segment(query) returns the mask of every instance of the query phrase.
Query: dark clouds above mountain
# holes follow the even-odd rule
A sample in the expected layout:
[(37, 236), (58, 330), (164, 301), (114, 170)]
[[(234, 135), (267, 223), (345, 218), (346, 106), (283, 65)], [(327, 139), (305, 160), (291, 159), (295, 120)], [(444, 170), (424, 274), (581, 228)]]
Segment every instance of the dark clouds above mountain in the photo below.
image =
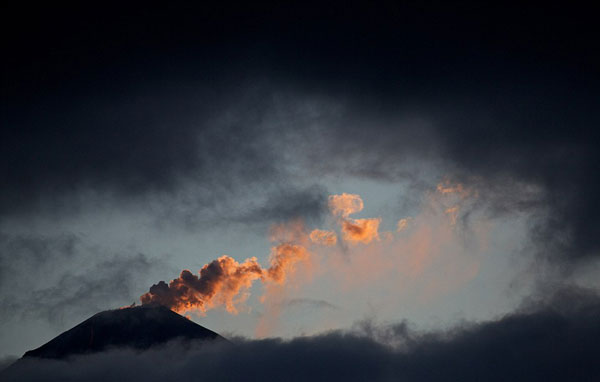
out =
[[(300, 337), (287, 341), (275, 339), (249, 341), (237, 338), (234, 346), (209, 346), (186, 350), (175, 343), (160, 349), (139, 353), (116, 351), (81, 357), (70, 361), (57, 361), (27, 360), (2, 376), (10, 380), (17, 377), (19, 381), (36, 380), (100, 380), (141, 379), (149, 381), (171, 379), (191, 381), (196, 380), (364, 380), (445, 381), (450, 380), (473, 381), (485, 380), (494, 381), (519, 380), (535, 381), (596, 380), (599, 374), (597, 342), (600, 338), (600, 306), (596, 296), (581, 290), (566, 290), (540, 305), (485, 323), (463, 325), (447, 331), (421, 333), (409, 329), (406, 324), (381, 326), (367, 323), (350, 332), (333, 332), (312, 337)], [(572, 303), (567, 309), (562, 299), (567, 299)]]
[(140, 286), (140, 279), (150, 274), (160, 274), (156, 270), (164, 271), (165, 266), (164, 261), (150, 258), (142, 254), (107, 253), (86, 243), (81, 237), (73, 234), (64, 234), (53, 236), (29, 235), (11, 235), (0, 233), (0, 317), (4, 323), (21, 320), (41, 319), (61, 328), (65, 321), (72, 323), (73, 318), (88, 315), (107, 308), (126, 304), (138, 300), (137, 291)]
[[(277, 211), (258, 208), (264, 219), (279, 219), (307, 211), (314, 218), (322, 208), (322, 192), (293, 192), (298, 166), (313, 175), (348, 174), (362, 178), (411, 180), (417, 170), (410, 164), (429, 160), (439, 171), (478, 185), (488, 191), (488, 201), (498, 212), (532, 208), (537, 218), (532, 232), (541, 254), (566, 261), (594, 258), (600, 253), (597, 239), (600, 210), (595, 200), (600, 190), (597, 95), (600, 63), (595, 49), (593, 13), (578, 7), (527, 7), (384, 4), (363, 7), (356, 4), (278, 7), (165, 7), (160, 9), (126, 6), (115, 9), (85, 8), (6, 9), (3, 38), (8, 54), (3, 66), (0, 211), (6, 216), (49, 208), (69, 210), (81, 192), (88, 190), (113, 196), (120, 202), (155, 195), (176, 196), (184, 183), (195, 183), (197, 208), (214, 208), (214, 199), (235, 199), (250, 187), (290, 201)], [(532, 202), (530, 187), (541, 189)]]

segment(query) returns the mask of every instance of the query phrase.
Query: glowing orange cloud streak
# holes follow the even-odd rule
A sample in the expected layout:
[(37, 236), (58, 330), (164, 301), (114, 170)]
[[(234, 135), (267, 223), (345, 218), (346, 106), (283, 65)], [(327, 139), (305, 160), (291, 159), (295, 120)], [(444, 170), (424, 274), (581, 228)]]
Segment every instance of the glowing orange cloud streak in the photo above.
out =
[(142, 304), (157, 304), (166, 306), (179, 313), (195, 310), (204, 313), (208, 310), (222, 305), (229, 313), (238, 314), (236, 306), (244, 302), (248, 296), (245, 292), (250, 288), (255, 280), (283, 284), (291, 273), (295, 272), (297, 263), (308, 260), (309, 253), (304, 246), (284, 243), (273, 247), (270, 259), (270, 267), (266, 269), (262, 268), (255, 257), (250, 258), (241, 263), (228, 256), (222, 256), (201, 268), (198, 276), (187, 270), (183, 270), (178, 278), (174, 279), (168, 284), (163, 281), (153, 285), (148, 292), (140, 297)]
[(379, 238), (378, 230), (381, 220), (380, 218), (371, 218), (367, 219), (349, 219), (343, 220), (341, 229), (342, 231), (344, 240), (354, 244), (359, 242), (362, 243), (367, 244), (374, 240), (378, 240)]
[(341, 193), (343, 194), (329, 196), (329, 207), (333, 216), (339, 217), (338, 221), (341, 225), (342, 237), (344, 240), (352, 244), (361, 243), (367, 244), (375, 240), (379, 240), (379, 235), (378, 231), (381, 220), (380, 218), (356, 219), (349, 218), (350, 215), (360, 211), (365, 207), (362, 199), (358, 194), (353, 194)]
[(308, 259), (308, 251), (303, 246), (290, 244), (291, 243), (284, 243), (272, 248), (271, 258), (270, 260), (271, 266), (267, 271), (268, 280), (281, 284), (285, 282), (288, 275), (294, 272), (296, 264), (300, 262)]
[(334, 231), (330, 231), (315, 229), (310, 234), (310, 239), (313, 243), (328, 246), (334, 246), (337, 242), (337, 236)]
[(437, 185), (437, 191), (442, 194), (456, 194), (463, 198), (467, 197), (471, 194), (471, 190), (465, 187), (460, 183), (453, 184), (450, 180), (447, 179)]
[(354, 213), (359, 212), (363, 209), (364, 205), (360, 195), (343, 193), (339, 195), (333, 195), (329, 196), (328, 204), (331, 211), (334, 216), (341, 216), (343, 219)]

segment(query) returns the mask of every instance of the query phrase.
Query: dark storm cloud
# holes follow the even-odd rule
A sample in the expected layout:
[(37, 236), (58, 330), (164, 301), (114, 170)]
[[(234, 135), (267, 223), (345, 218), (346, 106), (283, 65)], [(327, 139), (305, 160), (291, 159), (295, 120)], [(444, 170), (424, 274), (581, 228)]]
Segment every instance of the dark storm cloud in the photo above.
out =
[(11, 235), (0, 232), (0, 288), (6, 288), (11, 276), (18, 272), (20, 269), (33, 267), (42, 268), (48, 264), (58, 260), (67, 260), (75, 255), (76, 247), (79, 243), (79, 239), (76, 235), (70, 234), (65, 234), (54, 236), (32, 235)]
[(323, 188), (318, 186), (292, 186), (283, 181), (283, 184), (246, 184), (246, 188), (240, 186), (236, 191), (224, 190), (216, 190), (214, 183), (209, 191), (193, 185), (183, 192), (178, 192), (173, 195), (162, 195), (158, 198), (152, 199), (148, 204), (156, 217), (155, 222), (159, 228), (173, 226), (192, 231), (227, 226), (234, 226), (254, 230), (262, 236), (268, 229), (270, 224), (298, 219), (311, 223), (320, 221), (327, 211), (326, 202), (327, 191)]
[[(163, 269), (163, 264), (139, 254), (134, 256), (118, 256), (100, 261), (92, 266), (81, 270), (81, 273), (63, 275), (57, 283), (48, 288), (33, 291), (27, 300), (24, 309), (26, 317), (45, 317), (49, 322), (62, 323), (63, 318), (74, 314), (81, 316), (116, 306), (121, 303), (125, 305), (137, 301), (137, 294), (144, 276), (157, 268)], [(9, 309), (14, 313), (14, 309)]]
[[(548, 7), (543, 9), (523, 7), (517, 13), (507, 9), (445, 9), (429, 10), (410, 21), (411, 12), (375, 19), (383, 23), (364, 32), (359, 26), (349, 30), (359, 35), (342, 41), (335, 53), (322, 52), (316, 89), (338, 99), (342, 105), (335, 115), (327, 116), (326, 139), (316, 139), (303, 146), (312, 165), (324, 173), (345, 174), (386, 180), (419, 180), (409, 163), (421, 160), (430, 161), (437, 170), (455, 180), (479, 186), (481, 200), (485, 201), (494, 213), (527, 211), (535, 216), (531, 232), (540, 254), (562, 264), (599, 257), (600, 249), (598, 242), (600, 209), (595, 200), (600, 188), (599, 112), (596, 92), (600, 86), (599, 55), (592, 49), (594, 25), (583, 10)], [(334, 62), (333, 55), (344, 64), (328, 72), (327, 64)], [(313, 129), (303, 137), (317, 136)]]
[(531, 311), (511, 314), (495, 321), (466, 325), (443, 332), (414, 332), (404, 324), (387, 326), (363, 325), (362, 329), (350, 332), (334, 332), (311, 337), (301, 337), (286, 341), (275, 339), (249, 341), (234, 338), (235, 345), (201, 347), (185, 351), (175, 342), (163, 348), (143, 353), (116, 351), (64, 361), (44, 361), (28, 360), (2, 376), (9, 380), (71, 380), (142, 379), (150, 381), (168, 379), (187, 380), (324, 380), (481, 381), (527, 380), (534, 381), (594, 380), (600, 376), (597, 343), (600, 338), (600, 303), (597, 296), (584, 291), (565, 292), (573, 303), (572, 308), (555, 308), (553, 301)]
[[(119, 13), (106, 9), (49, 9), (6, 12), (21, 26), (4, 34), (10, 54), (3, 65), (1, 164), (0, 211), (6, 214), (34, 210), (49, 203), (63, 210), (74, 194), (85, 188), (116, 195), (120, 198), (140, 198), (148, 194), (175, 195), (182, 182), (194, 180), (200, 186), (199, 207), (212, 208), (214, 199), (239, 196), (249, 185), (263, 185), (268, 191), (293, 188), (294, 170), (287, 170), (290, 152), (299, 156), (293, 164), (307, 164), (315, 175), (348, 174), (382, 180), (417, 179), (410, 162), (431, 161), (440, 171), (464, 182), (476, 178), (495, 212), (534, 211), (533, 234), (542, 255), (568, 261), (592, 258), (600, 253), (598, 241), (600, 209), (595, 197), (600, 191), (600, 163), (597, 128), (600, 122), (597, 99), (599, 59), (596, 50), (594, 13), (582, 8), (520, 6), (517, 10), (502, 6), (422, 4), (329, 5), (313, 8), (304, 4), (286, 7), (257, 6), (225, 10), (215, 7), (119, 8)], [(273, 106), (271, 94), (283, 91), (303, 99), (329, 99), (340, 108), (326, 111), (309, 127), (301, 104), (292, 98), (284, 118), (292, 121), (269, 127), (266, 117)], [(267, 218), (279, 219), (302, 210), (318, 211), (319, 198), (259, 211)]]
[(141, 284), (145, 282), (144, 277), (164, 269), (164, 262), (151, 259), (142, 254), (132, 255), (111, 255), (97, 249), (87, 248), (82, 239), (76, 235), (68, 234), (54, 236), (18, 235), (2, 234), (0, 242), (0, 316), (5, 321), (17, 319), (43, 319), (54, 324), (62, 325), (65, 318), (81, 317), (105, 309), (127, 304), (137, 300)]
[(239, 219), (250, 221), (264, 220), (270, 222), (285, 222), (291, 217), (302, 217), (306, 220), (311, 221), (321, 218), (323, 212), (327, 210), (326, 202), (327, 198), (327, 193), (323, 188), (315, 186), (310, 188), (290, 190), (278, 190), (268, 195), (264, 204), (251, 210)]
[[(540, 252), (554, 260), (578, 261), (596, 257), (600, 254), (598, 225), (594, 223), (600, 216), (596, 195), (600, 192), (600, 153), (596, 126), (600, 126), (600, 114), (590, 95), (569, 95), (569, 90), (578, 92), (564, 83), (551, 90), (529, 89), (532, 95), (522, 96), (518, 91), (492, 95), (487, 88), (472, 86), (470, 99), (443, 99), (422, 101), (415, 109), (424, 116), (422, 122), (409, 115), (413, 113), (385, 108), (375, 111), (358, 107), (356, 100), (350, 100), (333, 128), (334, 139), (322, 142), (320, 150), (309, 158), (309, 163), (317, 163), (318, 172), (345, 174), (381, 180), (418, 182), (422, 180), (411, 166), (415, 161), (428, 161), (439, 174), (478, 189), (479, 200), (494, 214), (527, 212), (534, 215), (532, 234)], [(545, 92), (563, 94), (559, 100), (551, 99)], [(516, 104), (506, 106), (507, 99)], [(528, 73), (522, 73), (524, 82)]]
[[(99, 192), (115, 192), (122, 197), (144, 197), (149, 191), (171, 192), (179, 186), (181, 178), (198, 180), (206, 189), (213, 185), (221, 189), (240, 187), (238, 183), (268, 179), (276, 170), (267, 148), (257, 146), (256, 141), (262, 136), (250, 111), (236, 109), (237, 116), (223, 122), (212, 119), (210, 107), (226, 112), (224, 103), (207, 99), (210, 95), (197, 97), (193, 94), (175, 95), (161, 89), (152, 89), (160, 94), (132, 94), (105, 99), (92, 95), (83, 96), (94, 98), (83, 101), (68, 99), (53, 99), (50, 105), (37, 105), (44, 110), (29, 112), (26, 116), (20, 115), (4, 123), (10, 128), (3, 140), (3, 184), (8, 185), (3, 194), (2, 206), (5, 213), (18, 208), (37, 207), (47, 200), (60, 200), (61, 195), (89, 189)], [(63, 203), (62, 207), (68, 207), (70, 203)]]

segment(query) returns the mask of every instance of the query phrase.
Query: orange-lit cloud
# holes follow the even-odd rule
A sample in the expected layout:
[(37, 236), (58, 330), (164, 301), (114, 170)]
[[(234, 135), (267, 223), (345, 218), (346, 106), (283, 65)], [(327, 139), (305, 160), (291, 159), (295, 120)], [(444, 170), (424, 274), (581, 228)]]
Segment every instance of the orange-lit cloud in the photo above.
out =
[[(310, 280), (315, 271), (310, 252), (301, 244), (289, 242), (283, 242), (271, 248), (270, 267), (266, 272), (267, 276), (264, 280), (264, 293), (259, 300), (263, 305), (264, 313), (257, 324), (256, 331), (256, 337), (264, 337), (276, 330), (279, 325), (279, 319), (281, 312), (281, 302), (285, 300), (287, 295), (291, 289), (295, 289), (298, 285), (303, 284)], [(293, 236), (301, 242), (304, 242), (306, 235), (297, 235), (298, 224), (288, 228), (290, 228), (297, 233)], [(282, 236), (290, 238), (288, 234)]]
[(292, 274), (295, 270), (296, 264), (302, 261), (308, 260), (308, 252), (305, 247), (288, 243), (284, 243), (272, 248), (270, 260), (271, 265), (267, 272), (268, 280), (279, 284), (283, 284), (286, 281), (287, 275)]
[(342, 239), (353, 244), (360, 243), (366, 244), (379, 239), (379, 235), (378, 231), (381, 220), (380, 218), (355, 219), (349, 218), (350, 215), (361, 211), (364, 207), (363, 201), (360, 195), (343, 193), (342, 194), (329, 196), (329, 207), (333, 215), (340, 218), (338, 221), (341, 226)]
[(310, 239), (313, 243), (328, 246), (334, 246), (337, 242), (337, 236), (335, 232), (331, 231), (315, 229), (310, 234)]
[(379, 239), (378, 229), (381, 221), (381, 218), (369, 218), (367, 219), (347, 219), (342, 221), (342, 226), (341, 228), (344, 240), (354, 244), (359, 242), (366, 244)]
[[(168, 284), (162, 281), (152, 286), (149, 291), (140, 297), (142, 304), (160, 304), (180, 313), (195, 311), (202, 313), (217, 307), (223, 307), (232, 314), (237, 314), (239, 305), (246, 301), (249, 295), (248, 291), (255, 280), (260, 280), (264, 283), (284, 284), (296, 271), (299, 262), (303, 262), (310, 267), (309, 251), (302, 245), (284, 242), (272, 247), (268, 268), (262, 268), (255, 257), (250, 258), (241, 263), (228, 256), (222, 256), (206, 265), (199, 271), (199, 275), (195, 275), (188, 270), (182, 271), (179, 277), (173, 280)], [(289, 235), (296, 236), (299, 232), (293, 232)]]
[[(481, 258), (487, 247), (487, 236), (490, 229), (490, 222), (475, 210), (472, 197), (476, 197), (477, 192), (463, 185), (459, 186), (447, 181), (425, 194), (420, 211), (413, 216), (397, 220), (396, 231), (403, 234), (394, 235), (379, 231), (380, 240), (373, 240), (366, 244), (340, 248), (338, 257), (329, 253), (322, 268), (332, 270), (326, 275), (335, 279), (334, 285), (339, 286), (341, 294), (356, 299), (363, 293), (362, 299), (372, 299), (378, 296), (384, 307), (388, 302), (393, 305), (399, 301), (419, 301), (419, 303), (429, 303), (463, 286), (477, 275)], [(461, 214), (470, 213), (472, 225), (455, 227)], [(338, 219), (338, 223), (348, 227), (353, 223), (353, 218)], [(383, 290), (393, 290), (394, 294), (389, 299), (377, 293)]]
[(166, 306), (175, 311), (180, 312), (195, 310), (203, 313), (217, 305), (224, 306), (229, 313), (237, 314), (236, 304), (244, 301), (247, 296), (243, 292), (249, 288), (254, 280), (264, 277), (264, 272), (254, 256), (241, 263), (228, 256), (222, 256), (206, 265), (199, 271), (199, 275), (195, 275), (188, 270), (183, 270), (178, 278), (174, 279), (168, 284), (162, 281), (152, 286), (149, 291), (140, 298), (142, 304), (150, 304), (154, 303)]
[[(470, 196), (477, 195), (463, 186), (444, 181), (424, 197), (421, 213), (397, 221), (396, 228), (398, 235), (388, 231), (379, 232), (382, 218), (353, 219), (351, 215), (362, 210), (364, 206), (361, 196), (347, 193), (329, 196), (329, 207), (339, 230), (340, 239), (352, 245), (336, 246), (338, 235), (333, 229), (319, 229), (307, 230), (302, 221), (298, 220), (270, 227), (269, 237), (273, 244), (268, 261), (268, 267), (262, 267), (254, 256), (240, 263), (228, 256), (223, 256), (204, 266), (196, 275), (185, 269), (179, 277), (168, 283), (162, 282), (152, 286), (141, 298), (143, 304), (154, 303), (165, 305), (181, 314), (190, 311), (202, 313), (214, 308), (223, 308), (234, 314), (241, 310), (249, 296), (250, 289), (256, 280), (262, 284), (262, 294), (259, 300), (263, 307), (256, 328), (257, 337), (274, 334), (285, 321), (281, 320), (283, 301), (298, 295), (301, 290), (310, 289), (311, 280), (316, 280), (339, 293), (356, 296), (378, 286), (387, 290), (394, 290), (394, 302), (403, 295), (416, 299), (432, 301), (476, 277), (479, 267), (479, 257), (471, 253), (484, 250), (489, 225), (477, 215), (472, 215), (477, 227), (465, 232), (469, 227), (455, 227), (461, 213), (471, 213)], [(464, 250), (467, 241), (470, 249)]]
[(471, 194), (471, 190), (465, 187), (460, 183), (452, 183), (449, 179), (445, 179), (444, 181), (439, 183), (436, 188), (439, 193), (444, 194), (455, 194), (463, 198), (468, 196)]
[(330, 210), (334, 216), (339, 216), (345, 218), (354, 213), (359, 212), (363, 209), (364, 205), (360, 195), (343, 193), (339, 195), (331, 195), (328, 202)]

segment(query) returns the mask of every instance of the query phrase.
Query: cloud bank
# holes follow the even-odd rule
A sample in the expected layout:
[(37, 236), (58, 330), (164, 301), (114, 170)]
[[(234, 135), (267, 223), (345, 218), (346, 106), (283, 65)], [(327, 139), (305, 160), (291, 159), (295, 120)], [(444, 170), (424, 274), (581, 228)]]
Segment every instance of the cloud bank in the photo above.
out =
[[(443, 171), (490, 189), (483, 198), (498, 212), (518, 212), (528, 207), (535, 216), (531, 233), (540, 255), (561, 266), (596, 258), (600, 252), (597, 242), (599, 209), (595, 199), (600, 187), (596, 127), (600, 121), (595, 99), (598, 61), (591, 32), (595, 25), (584, 10), (547, 7), (542, 18), (537, 7), (522, 6), (517, 13), (503, 7), (439, 6), (429, 9), (409, 4), (372, 6), (346, 5), (343, 16), (336, 5), (319, 6), (320, 19), (309, 5), (287, 8), (250, 6), (225, 12), (217, 6), (185, 9), (170, 7), (160, 10), (121, 7), (118, 15), (105, 9), (90, 16), (84, 8), (25, 10), (11, 7), (11, 20), (25, 26), (9, 41), (2, 100), (1, 167), (0, 212), (8, 216), (37, 212), (41, 207), (64, 213), (78, 200), (86, 207), (89, 201), (76, 197), (89, 190), (116, 198), (115, 204), (152, 196), (172, 207), (187, 183), (195, 183), (193, 202), (202, 212), (214, 208), (215, 198), (229, 206), (249, 187), (266, 188), (275, 197), (286, 192), (298, 200), (263, 212), (267, 220), (305, 212), (317, 216), (323, 203), (318, 194), (293, 193), (300, 171), (311, 177), (344, 175), (381, 180), (418, 180), (419, 169), (410, 164), (430, 161)], [(165, 207), (174, 216), (177, 209)]]
[[(394, 325), (378, 325), (365, 322), (350, 331), (336, 331), (310, 337), (300, 337), (289, 340), (271, 339), (259, 340), (233, 339), (234, 345), (185, 347), (177, 343), (172, 343), (163, 348), (139, 353), (121, 350), (79, 357), (67, 361), (27, 360), (14, 365), (1, 376), (6, 381), (53, 381), (142, 379), (153, 382), (171, 378), (187, 381), (204, 380), (274, 380), (297, 381), (305, 380), (442, 381), (452, 380), (471, 381), (487, 380), (492, 381), (520, 380), (535, 381), (593, 380), (599, 376), (597, 343), (600, 338), (600, 299), (586, 290), (563, 290), (550, 300), (493, 321), (476, 324), (465, 324), (445, 331), (431, 332), (417, 332), (410, 330), (406, 323)], [(564, 299), (571, 301), (570, 308), (565, 308)]]

